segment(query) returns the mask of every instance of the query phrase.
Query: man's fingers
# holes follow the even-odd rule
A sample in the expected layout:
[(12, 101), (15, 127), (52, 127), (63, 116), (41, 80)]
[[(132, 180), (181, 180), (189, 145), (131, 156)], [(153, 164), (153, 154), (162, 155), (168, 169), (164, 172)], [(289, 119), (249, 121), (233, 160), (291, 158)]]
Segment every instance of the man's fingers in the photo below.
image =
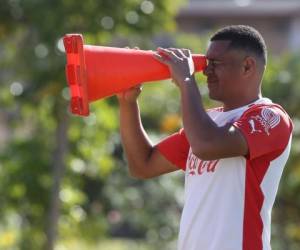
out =
[(135, 86), (131, 89), (135, 89), (141, 91), (142, 91), (142, 84), (140, 84)]
[(169, 65), (170, 64), (169, 60), (166, 55), (162, 55), (157, 53), (154, 53), (153, 56), (159, 61), (165, 64)]
[[(132, 49), (138, 50), (140, 49), (140, 48), (136, 46)], [(123, 47), (126, 49), (131, 49), (129, 46), (125, 46), (127, 47)]]
[(168, 49), (160, 48), (157, 49), (157, 50), (159, 53), (164, 55), (168, 57), (173, 61), (176, 62), (176, 61), (180, 61), (183, 59), (179, 57), (174, 53), (174, 52)]
[(191, 55), (191, 51), (188, 49), (182, 48), (181, 50), (186, 57), (190, 57)]
[(183, 52), (181, 49), (173, 48), (168, 49), (170, 50), (176, 54), (177, 56), (178, 57), (183, 59), (188, 57)]

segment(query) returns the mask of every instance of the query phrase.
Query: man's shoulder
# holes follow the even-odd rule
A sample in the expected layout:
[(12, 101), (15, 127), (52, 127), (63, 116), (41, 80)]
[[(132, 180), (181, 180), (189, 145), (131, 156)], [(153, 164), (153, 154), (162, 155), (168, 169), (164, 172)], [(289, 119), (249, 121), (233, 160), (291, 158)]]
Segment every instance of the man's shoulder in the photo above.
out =
[(267, 113), (269, 112), (274, 113), (274, 112), (281, 116), (285, 116), (289, 118), (289, 116), (285, 109), (280, 105), (276, 103), (270, 102), (272, 103), (258, 103), (250, 104), (247, 109), (243, 112), (242, 116), (244, 116), (250, 113)]
[(240, 121), (245, 121), (246, 123), (250, 123), (255, 121), (259, 121), (264, 127), (267, 126), (272, 128), (275, 127), (280, 124), (282, 125), (282, 131), (285, 130), (291, 132), (293, 129), (293, 123), (290, 117), (283, 107), (280, 105), (276, 103), (259, 103), (257, 104), (249, 105), (248, 109), (244, 111), (240, 118)]

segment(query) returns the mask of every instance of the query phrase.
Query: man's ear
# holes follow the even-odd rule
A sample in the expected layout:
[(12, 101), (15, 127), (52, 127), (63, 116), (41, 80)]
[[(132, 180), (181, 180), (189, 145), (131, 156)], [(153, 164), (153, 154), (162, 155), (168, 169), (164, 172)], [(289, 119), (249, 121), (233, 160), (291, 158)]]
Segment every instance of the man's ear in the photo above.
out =
[(249, 76), (253, 74), (256, 70), (257, 62), (255, 58), (250, 56), (248, 56), (244, 59), (243, 64), (243, 73), (245, 76)]

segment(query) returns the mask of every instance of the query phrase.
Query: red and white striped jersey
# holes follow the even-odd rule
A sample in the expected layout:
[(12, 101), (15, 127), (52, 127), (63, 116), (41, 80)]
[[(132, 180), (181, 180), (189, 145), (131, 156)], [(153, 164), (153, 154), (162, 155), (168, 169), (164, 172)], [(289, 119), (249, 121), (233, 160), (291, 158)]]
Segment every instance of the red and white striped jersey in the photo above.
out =
[(289, 156), (293, 126), (291, 120), (285, 111), (279, 105), (273, 104), (268, 98), (262, 98), (251, 104), (225, 112), (220, 108), (209, 110), (208, 114), (219, 127), (231, 123), (242, 132), (248, 144), (249, 155), (208, 161), (202, 160), (193, 155), (183, 129), (167, 138), (158, 144), (159, 151), (170, 161), (185, 171), (185, 202), (181, 219), (178, 243), (178, 250), (266, 250), (271, 249), (270, 241), (271, 229), (271, 212), (284, 166)]

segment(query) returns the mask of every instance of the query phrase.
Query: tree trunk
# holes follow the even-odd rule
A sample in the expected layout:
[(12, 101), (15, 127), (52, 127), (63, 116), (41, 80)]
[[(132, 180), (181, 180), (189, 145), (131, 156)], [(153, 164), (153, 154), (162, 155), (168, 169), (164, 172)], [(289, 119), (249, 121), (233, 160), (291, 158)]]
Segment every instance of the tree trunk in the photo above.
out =
[(58, 112), (57, 119), (57, 126), (55, 135), (56, 137), (56, 143), (53, 155), (53, 161), (52, 178), (53, 182), (52, 186), (49, 210), (48, 215), (48, 219), (46, 231), (46, 241), (45, 250), (53, 250), (55, 246), (55, 242), (57, 237), (57, 231), (58, 223), (60, 212), (60, 201), (59, 194), (61, 186), (61, 182), (63, 178), (65, 170), (65, 164), (64, 160), (66, 155), (68, 151), (67, 134), (69, 115), (64, 111), (62, 112)]

